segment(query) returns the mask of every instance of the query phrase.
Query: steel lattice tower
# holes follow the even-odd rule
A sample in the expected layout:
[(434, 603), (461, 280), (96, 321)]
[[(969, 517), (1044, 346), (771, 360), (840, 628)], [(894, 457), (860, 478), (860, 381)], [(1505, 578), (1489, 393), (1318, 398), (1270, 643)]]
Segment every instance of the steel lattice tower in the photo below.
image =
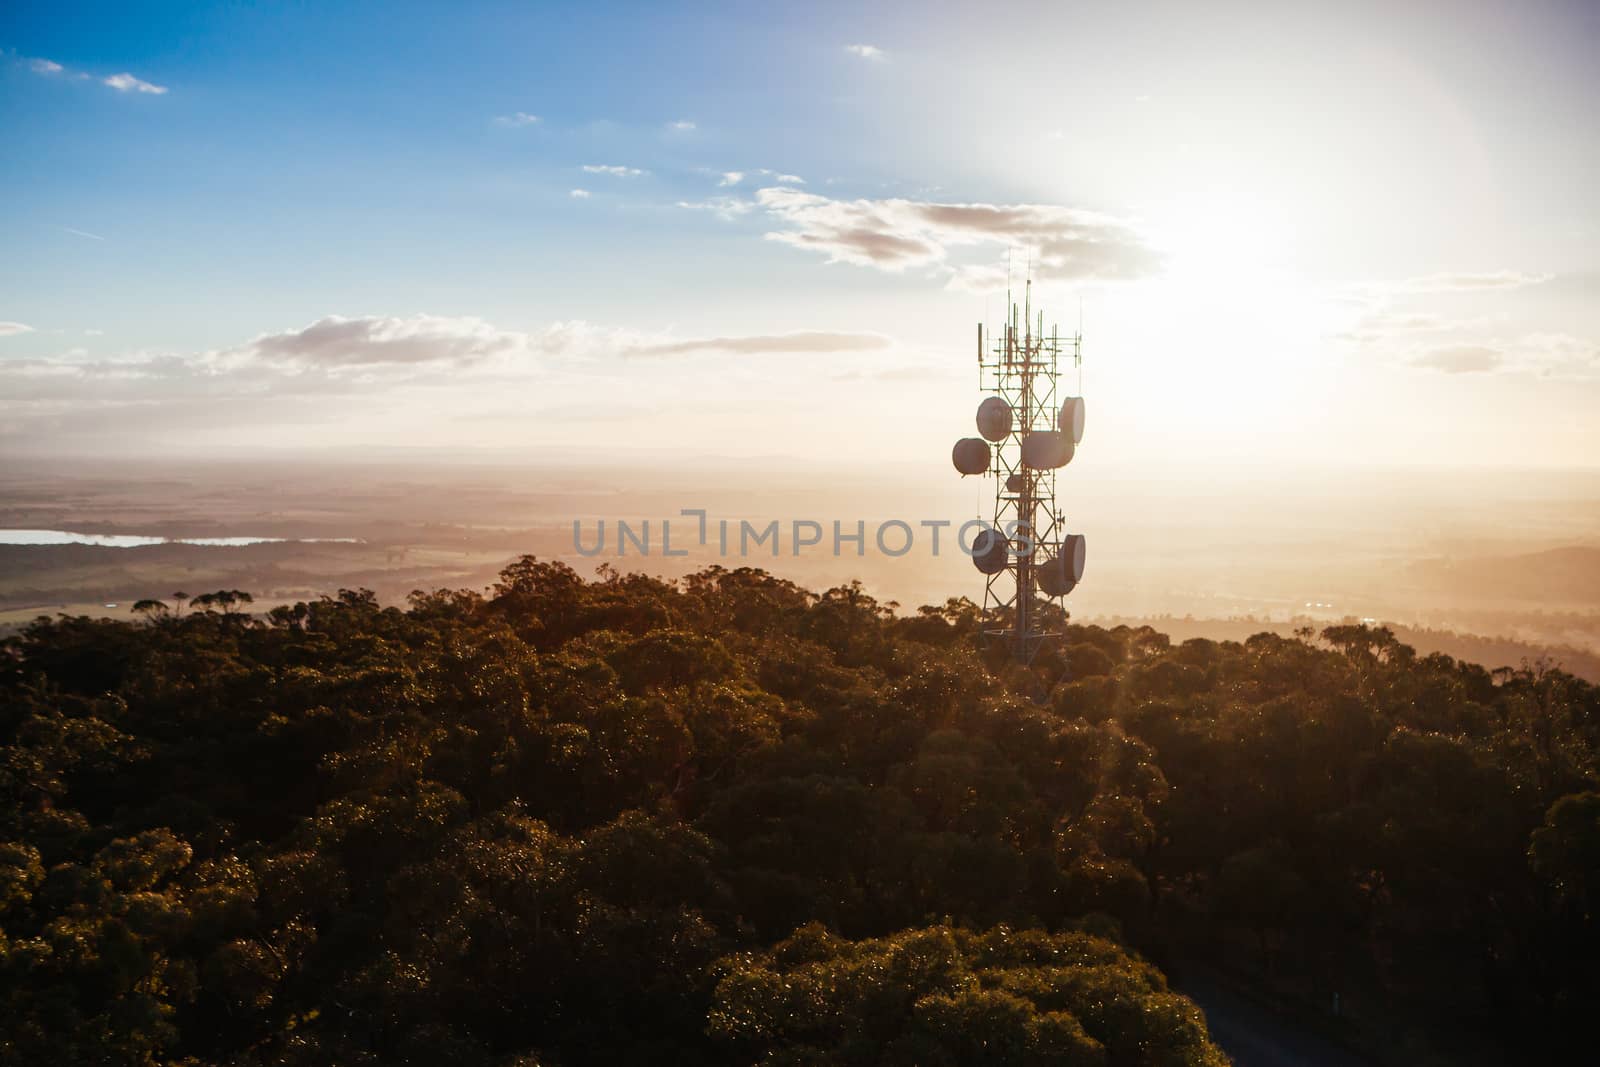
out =
[[(1060, 635), (1042, 615), (1040, 593), (1053, 598), (1066, 595), (1082, 576), (1085, 548), (1082, 536), (1065, 533), (1063, 516), (1056, 503), (1056, 472), (1071, 460), (1083, 426), (1083, 398), (1059, 395), (1059, 371), (1065, 358), (1077, 369), (1082, 361), (1082, 332), (1063, 338), (1055, 327), (1045, 335), (1043, 312), (1034, 318), (1029, 280), (1021, 309), (1008, 298), (1009, 315), (1001, 337), (988, 336), (982, 323), (978, 328), (979, 387), (988, 397), (979, 408), (980, 438), (968, 438), (957, 444), (954, 459), (961, 473), (994, 475), (995, 491), (991, 524), (1001, 537), (977, 543), (973, 561), (985, 575), (984, 632), (985, 640), (1004, 644), (1017, 662), (1030, 663), (1043, 641)], [(987, 459), (982, 470), (974, 470), (980, 458)], [(1003, 562), (999, 541), (1004, 538)]]

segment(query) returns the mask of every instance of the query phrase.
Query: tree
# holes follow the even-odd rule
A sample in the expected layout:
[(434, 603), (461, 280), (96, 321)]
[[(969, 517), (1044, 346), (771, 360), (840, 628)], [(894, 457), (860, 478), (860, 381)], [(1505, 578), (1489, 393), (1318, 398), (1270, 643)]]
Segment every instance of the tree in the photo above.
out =
[(140, 599), (132, 607), (132, 612), (141, 615), (148, 621), (153, 623), (165, 618), (169, 615), (171, 610), (164, 601), (153, 599)]
[(254, 598), (250, 593), (239, 590), (219, 590), (214, 592), (200, 595), (192, 598), (191, 605), (208, 612), (219, 608), (225, 616), (236, 616), (238, 608), (250, 605)]
[(1557, 801), (1546, 813), (1543, 826), (1533, 832), (1528, 852), (1533, 871), (1543, 880), (1557, 900), (1585, 924), (1600, 924), (1600, 793), (1590, 791), (1566, 796)]
[(1200, 1009), (1167, 989), (1158, 971), (1129, 957), (1115, 944), (1084, 933), (1015, 933), (1002, 927), (982, 934), (942, 926), (907, 931), (889, 938), (850, 943), (813, 924), (764, 952), (742, 954), (724, 959), (709, 1022), (710, 1033), (742, 1059), (767, 1063), (862, 1064), (1162, 1064), (1224, 1067), (1228, 1058), (1210, 1041)]

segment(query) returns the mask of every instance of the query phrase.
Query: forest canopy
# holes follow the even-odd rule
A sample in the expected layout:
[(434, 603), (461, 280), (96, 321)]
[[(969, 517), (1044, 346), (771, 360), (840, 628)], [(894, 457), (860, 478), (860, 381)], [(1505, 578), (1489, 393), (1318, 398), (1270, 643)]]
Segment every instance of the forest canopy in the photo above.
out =
[(1385, 629), (1359, 626), (1175, 646), (1154, 630), (1073, 625), (1027, 669), (981, 644), (979, 611), (964, 599), (902, 615), (854, 585), (815, 594), (757, 570), (711, 568), (674, 583), (608, 571), (588, 582), (563, 564), (523, 557), (491, 592), (416, 592), (403, 610), (356, 590), (252, 616), (244, 591), (140, 601), (136, 621), (44, 617), (0, 647), (0, 1063), (578, 1065), (608, 1063), (1225, 1065), (1201, 1012), (1167, 976), (1214, 969), (1376, 1057), (1416, 1062), (1571, 1056), (1588, 1045), (1600, 936), (1600, 699), (1595, 688), (1544, 665), (1496, 671), (1414, 652)]

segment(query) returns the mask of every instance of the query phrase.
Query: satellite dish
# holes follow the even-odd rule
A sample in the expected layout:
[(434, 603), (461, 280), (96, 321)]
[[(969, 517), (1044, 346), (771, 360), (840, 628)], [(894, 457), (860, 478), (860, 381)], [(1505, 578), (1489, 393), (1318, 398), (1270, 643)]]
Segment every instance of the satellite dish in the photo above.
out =
[(1083, 576), (1086, 558), (1086, 541), (1083, 535), (1070, 535), (1062, 541), (1053, 558), (1040, 565), (1037, 571), (1037, 578), (1040, 590), (1050, 597), (1061, 597), (1070, 593)]
[(1021, 452), (1023, 464), (1035, 470), (1057, 469), (1067, 465), (1073, 457), (1075, 449), (1071, 438), (1059, 431), (1035, 431), (1023, 439)]
[(1081, 442), (1084, 433), (1085, 413), (1085, 400), (1081, 397), (1068, 397), (1063, 404), (1058, 419), (1059, 430), (1070, 437), (1075, 444)]
[(987, 575), (995, 575), (1006, 569), (1008, 561), (1009, 547), (1005, 538), (992, 528), (986, 528), (974, 539), (972, 556), (974, 564), (979, 571)]
[(1069, 575), (1074, 582), (1081, 581), (1085, 570), (1086, 560), (1086, 539), (1084, 535), (1072, 534), (1064, 539), (1058, 551), (1058, 557), (1066, 561)]
[(1015, 473), (1008, 476), (1005, 483), (1006, 491), (1012, 493), (1019, 493), (1023, 490), (1026, 480), (1024, 475), (1020, 473)]
[(989, 443), (980, 438), (964, 438), (957, 441), (953, 449), (952, 458), (955, 468), (963, 475), (975, 475), (984, 473), (988, 470), (991, 460), (991, 451)]
[(976, 424), (981, 436), (991, 442), (998, 442), (1006, 438), (1011, 433), (1013, 425), (1013, 409), (1003, 398), (991, 396), (982, 401), (977, 409)]

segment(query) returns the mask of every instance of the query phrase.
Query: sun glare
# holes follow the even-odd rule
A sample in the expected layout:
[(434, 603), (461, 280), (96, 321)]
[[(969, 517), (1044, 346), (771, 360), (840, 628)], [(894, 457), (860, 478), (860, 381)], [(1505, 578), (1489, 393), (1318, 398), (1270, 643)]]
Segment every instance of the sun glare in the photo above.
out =
[(1161, 276), (1114, 295), (1119, 323), (1136, 335), (1128, 338), (1147, 370), (1156, 365), (1160, 373), (1140, 384), (1141, 407), (1161, 418), (1163, 424), (1210, 436), (1225, 428), (1249, 435), (1286, 422), (1323, 360), (1326, 312), (1319, 294), (1299, 277), (1293, 267), (1289, 236), (1295, 228), (1266, 200), (1208, 192), (1168, 209), (1152, 227), (1152, 239), (1165, 257)]

